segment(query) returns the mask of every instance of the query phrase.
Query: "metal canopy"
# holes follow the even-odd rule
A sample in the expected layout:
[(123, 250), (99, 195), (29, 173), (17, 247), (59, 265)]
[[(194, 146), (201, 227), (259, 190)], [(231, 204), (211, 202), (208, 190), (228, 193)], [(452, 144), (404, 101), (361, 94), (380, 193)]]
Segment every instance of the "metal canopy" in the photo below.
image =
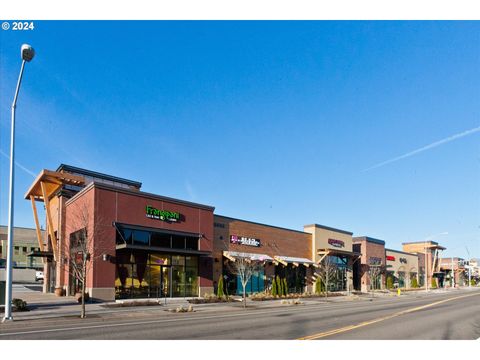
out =
[(211, 252), (207, 251), (192, 250), (184, 249), (178, 249), (162, 247), (148, 246), (142, 245), (120, 244), (116, 244), (116, 250), (126, 249), (141, 250), (153, 252), (179, 254), (207, 256), (211, 255)]
[(297, 267), (300, 265), (309, 266), (314, 264), (314, 262), (306, 258), (289, 257), (285, 256), (274, 256), (274, 259), (278, 262), (286, 266), (290, 263)]
[(231, 251), (223, 251), (223, 256), (232, 261), (235, 261), (236, 258), (246, 258), (252, 261), (273, 261), (274, 259), (269, 256), (265, 254), (258, 254), (241, 252)]

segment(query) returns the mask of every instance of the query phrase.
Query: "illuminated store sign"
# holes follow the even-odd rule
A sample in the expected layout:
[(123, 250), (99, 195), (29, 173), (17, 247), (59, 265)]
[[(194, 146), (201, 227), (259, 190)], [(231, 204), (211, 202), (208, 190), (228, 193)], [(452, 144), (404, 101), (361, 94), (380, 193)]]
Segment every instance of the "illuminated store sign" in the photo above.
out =
[(399, 258), (400, 263), (404, 263), (405, 265), (407, 263), (407, 259), (405, 258)]
[(382, 260), (381, 258), (377, 257), (370, 257), (369, 260), (369, 264), (372, 265), (380, 265)]
[(244, 237), (243, 236), (231, 235), (230, 238), (230, 242), (233, 244), (245, 245), (249, 246), (260, 247), (260, 241), (259, 239)]
[(345, 243), (342, 241), (334, 239), (328, 239), (328, 244), (332, 245), (333, 247), (342, 248), (345, 246)]
[(176, 222), (180, 221), (180, 214), (177, 212), (170, 211), (166, 210), (160, 210), (148, 205), (146, 207), (146, 217), (148, 218), (169, 222)]
[(386, 256), (386, 260), (391, 261), (395, 261), (395, 257), (393, 256)]

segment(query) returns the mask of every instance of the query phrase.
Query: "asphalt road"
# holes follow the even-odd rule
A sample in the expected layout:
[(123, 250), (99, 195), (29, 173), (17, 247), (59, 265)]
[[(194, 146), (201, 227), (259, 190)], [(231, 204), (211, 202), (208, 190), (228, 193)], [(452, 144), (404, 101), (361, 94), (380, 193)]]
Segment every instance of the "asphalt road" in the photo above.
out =
[(94, 315), (86, 319), (68, 318), (14, 322), (0, 325), (0, 339), (301, 339), (400, 339), (478, 339), (480, 335), (480, 290), (474, 289), (426, 296), (424, 295), (387, 298), (378, 298), (371, 301), (364, 300), (328, 303), (316, 303), (305, 305), (285, 305), (272, 308), (252, 307), (246, 310), (236, 307), (220, 312), (211, 307), (209, 311), (173, 314), (161, 310), (119, 314), (107, 317)]

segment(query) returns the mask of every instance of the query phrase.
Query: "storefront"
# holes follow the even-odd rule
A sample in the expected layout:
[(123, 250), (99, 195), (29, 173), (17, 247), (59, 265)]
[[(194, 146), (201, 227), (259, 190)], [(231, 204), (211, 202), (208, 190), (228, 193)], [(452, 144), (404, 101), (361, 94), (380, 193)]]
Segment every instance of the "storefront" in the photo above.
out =
[(385, 249), (386, 254), (387, 272), (387, 277), (391, 277), (394, 287), (410, 289), (416, 282), (418, 287), (418, 255), (390, 249)]
[(311, 257), (317, 266), (316, 272), (316, 276), (325, 279), (325, 273), (328, 277), (328, 291), (352, 291), (353, 287), (354, 269), (353, 264), (359, 260), (361, 254), (353, 251), (353, 241), (352, 237), (353, 233), (346, 231), (317, 224), (304, 225), (304, 231), (312, 235)]
[[(139, 190), (141, 183), (62, 165), (56, 172), (50, 172), (51, 182), (41, 174), (32, 187), (36, 190), (36, 183), (40, 182), (43, 189), (54, 189), (37, 200), (44, 201), (47, 209), (47, 221), (49, 236), (47, 246), (54, 258), (53, 267), (48, 266), (50, 281), (55, 281), (56, 293), (74, 294), (79, 291), (79, 282), (73, 271), (80, 244), (87, 243), (88, 263), (86, 287), (91, 297), (100, 300), (110, 300), (128, 298), (184, 297), (199, 296), (213, 291), (212, 272), (213, 228), (213, 207), (143, 192)], [(83, 179), (75, 184), (61, 183), (61, 177)]]
[(256, 271), (247, 285), (246, 290), (248, 294), (271, 289), (272, 283), (277, 276), (282, 279), (286, 278), (288, 293), (300, 293), (312, 289), (314, 264), (310, 257), (311, 249), (311, 235), (305, 232), (277, 227), (223, 216), (214, 215), (214, 248), (213, 252), (214, 262), (214, 286), (216, 287), (221, 276), (226, 284), (225, 288), (229, 294), (242, 294), (243, 290), (239, 276), (235, 270), (235, 260), (240, 256), (246, 256), (253, 260), (262, 261), (262, 268)]
[(354, 289), (364, 292), (374, 290), (384, 290), (386, 269), (385, 248), (385, 241), (365, 236), (363, 237), (353, 237), (353, 247), (354, 251), (361, 254), (361, 260), (354, 263)]
[(425, 280), (430, 288), (432, 281), (439, 285), (441, 281), (443, 283), (443, 274), (440, 269), (440, 260), (442, 251), (446, 249), (446, 248), (433, 241), (421, 241), (419, 242), (410, 242), (402, 243), (402, 248), (404, 252), (417, 255), (419, 262), (419, 286), (425, 286)]

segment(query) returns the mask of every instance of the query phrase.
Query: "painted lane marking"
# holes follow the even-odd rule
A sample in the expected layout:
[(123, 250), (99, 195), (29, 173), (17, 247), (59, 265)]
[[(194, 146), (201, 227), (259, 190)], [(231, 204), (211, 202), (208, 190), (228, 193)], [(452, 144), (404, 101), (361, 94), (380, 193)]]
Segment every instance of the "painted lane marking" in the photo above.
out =
[(330, 336), (332, 335), (349, 331), (383, 321), (396, 317), (414, 312), (428, 308), (447, 302), (463, 298), (480, 295), (480, 293), (474, 293), (476, 294), (471, 294), (459, 296), (438, 301), (428, 304), (412, 308), (395, 313), (390, 315), (367, 321), (354, 325), (352, 325), (336, 329), (307, 336), (297, 339), (298, 340), (312, 340)]

